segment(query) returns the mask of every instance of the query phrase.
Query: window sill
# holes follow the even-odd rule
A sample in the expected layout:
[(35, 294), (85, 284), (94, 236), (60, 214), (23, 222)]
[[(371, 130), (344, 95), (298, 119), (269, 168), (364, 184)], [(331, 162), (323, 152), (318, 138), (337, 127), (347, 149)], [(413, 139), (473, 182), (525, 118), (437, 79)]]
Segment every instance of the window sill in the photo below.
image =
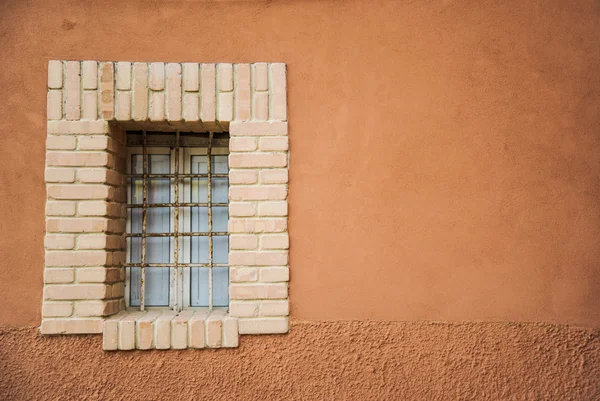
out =
[(238, 319), (230, 316), (223, 310), (216, 310), (212, 312), (187, 310), (179, 313), (168, 310), (151, 310), (146, 312), (132, 311), (123, 311), (105, 320), (103, 326), (103, 349), (107, 351), (112, 350), (138, 350), (161, 349), (213, 348), (238, 347)]

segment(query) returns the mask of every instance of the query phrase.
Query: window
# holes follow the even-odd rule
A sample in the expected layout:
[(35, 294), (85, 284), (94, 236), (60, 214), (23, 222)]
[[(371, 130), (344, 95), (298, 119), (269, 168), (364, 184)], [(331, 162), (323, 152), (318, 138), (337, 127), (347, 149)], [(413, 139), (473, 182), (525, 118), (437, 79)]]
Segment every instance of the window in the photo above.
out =
[(143, 310), (147, 307), (168, 307), (178, 311), (184, 308), (199, 307), (216, 308), (229, 306), (229, 278), (228, 255), (229, 246), (228, 225), (229, 208), (228, 203), (228, 143), (227, 134), (165, 133), (144, 131), (127, 133), (127, 183), (128, 193), (126, 286), (125, 293), (127, 307)]

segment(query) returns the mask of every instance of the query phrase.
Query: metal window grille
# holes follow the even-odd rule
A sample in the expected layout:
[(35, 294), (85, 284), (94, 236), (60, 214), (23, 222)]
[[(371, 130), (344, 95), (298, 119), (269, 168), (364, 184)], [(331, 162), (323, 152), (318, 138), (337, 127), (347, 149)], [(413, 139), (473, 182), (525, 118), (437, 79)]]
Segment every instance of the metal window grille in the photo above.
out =
[[(133, 169), (127, 174), (128, 186), (134, 180), (142, 179), (142, 203), (132, 203), (132, 199), (128, 198), (127, 208), (130, 210), (141, 209), (141, 232), (127, 232), (126, 236), (130, 241), (135, 238), (141, 238), (141, 255), (139, 263), (132, 263), (130, 259), (125, 265), (128, 269), (139, 268), (140, 276), (139, 309), (144, 312), (146, 305), (146, 270), (154, 268), (172, 268), (170, 282), (176, 294), (181, 290), (177, 286), (184, 282), (179, 279), (182, 268), (208, 267), (208, 309), (213, 310), (213, 267), (227, 267), (228, 264), (214, 262), (213, 251), (213, 238), (218, 237), (229, 236), (227, 231), (213, 231), (213, 207), (228, 206), (228, 202), (213, 202), (213, 178), (228, 178), (228, 173), (216, 173), (212, 171), (212, 152), (214, 143), (222, 145), (228, 142), (228, 138), (223, 134), (208, 133), (204, 135), (183, 133), (185, 146), (199, 146), (206, 147), (206, 173), (180, 173), (180, 156), (182, 134), (178, 130), (174, 135), (152, 134), (142, 130), (141, 134), (128, 136), (128, 146), (141, 146), (142, 150), (143, 166), (142, 174), (133, 173)], [(208, 237), (208, 263), (180, 263), (180, 238)], [(164, 146), (168, 146), (173, 150), (174, 160), (174, 169), (169, 173), (150, 173), (149, 168), (149, 159), (148, 148), (152, 146)], [(208, 230), (200, 232), (188, 231), (180, 231), (180, 209), (205, 207), (208, 213)], [(149, 263), (147, 259), (147, 239), (155, 237), (171, 238), (174, 243), (172, 249), (172, 263)], [(180, 202), (180, 180), (190, 181), (194, 179), (206, 179), (206, 202)], [(169, 208), (172, 212), (173, 219), (168, 232), (147, 232), (148, 211), (153, 208)], [(155, 179), (169, 179), (173, 189), (171, 202), (151, 203), (149, 199), (149, 181)], [(174, 310), (179, 311), (183, 308), (181, 303), (176, 301), (172, 306)], [(180, 298), (175, 296), (175, 301)]]

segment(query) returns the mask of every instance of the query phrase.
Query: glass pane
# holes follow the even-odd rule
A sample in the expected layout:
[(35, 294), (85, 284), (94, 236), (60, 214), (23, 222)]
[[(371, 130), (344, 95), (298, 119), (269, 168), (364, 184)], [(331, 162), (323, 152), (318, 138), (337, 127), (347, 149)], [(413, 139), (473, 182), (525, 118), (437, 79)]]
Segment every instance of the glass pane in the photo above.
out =
[(224, 207), (218, 206), (220, 207), (212, 207), (212, 218), (213, 226), (212, 228), (213, 232), (227, 232), (228, 228), (228, 207)]
[(212, 193), (211, 197), (213, 203), (228, 203), (228, 178), (212, 177)]
[(229, 173), (228, 172), (228, 156), (226, 155), (212, 155), (211, 158), (211, 167), (212, 173), (219, 174)]
[(213, 236), (213, 263), (220, 264), (228, 264), (228, 254), (229, 240), (228, 236)]
[(228, 306), (229, 297), (228, 293), (229, 281), (229, 267), (213, 267), (213, 306)]
[(208, 298), (209, 286), (208, 284), (209, 280), (209, 268), (197, 267), (195, 268), (191, 268), (191, 305), (195, 307), (209, 306)]

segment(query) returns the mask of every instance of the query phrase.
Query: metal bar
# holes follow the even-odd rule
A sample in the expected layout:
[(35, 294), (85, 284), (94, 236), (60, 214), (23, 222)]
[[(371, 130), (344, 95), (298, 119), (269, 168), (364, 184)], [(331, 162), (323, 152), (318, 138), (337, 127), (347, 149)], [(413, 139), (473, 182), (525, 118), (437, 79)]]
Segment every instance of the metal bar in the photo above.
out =
[(179, 298), (178, 287), (178, 273), (179, 239), (178, 232), (179, 234), (179, 207), (177, 206), (179, 202), (179, 140), (180, 132), (176, 130), (176, 135), (174, 153), (175, 160), (174, 183), (175, 204), (174, 211), (174, 283), (174, 289), (176, 302), (173, 307), (175, 311), (180, 311), (181, 309), (178, 303)]
[[(209, 175), (201, 173), (196, 174), (187, 173), (183, 174), (178, 174), (179, 178), (207, 178)], [(147, 177), (150, 178), (174, 178), (176, 174), (148, 174)], [(224, 173), (218, 174), (212, 174), (212, 178), (228, 178), (228, 174)], [(133, 178), (142, 178), (144, 174), (130, 174), (126, 177)]]
[[(208, 207), (208, 203), (156, 203), (154, 204), (128, 204), (127, 207), (128, 209), (141, 208), (147, 208), (170, 207)], [(217, 206), (226, 207), (229, 205), (226, 203), (212, 203), (212, 206), (219, 207)]]
[[(141, 248), (141, 267), (140, 290), (140, 310), (144, 312), (145, 302), (145, 278), (146, 248), (146, 240), (147, 216), (147, 208), (142, 208), (142, 219)], [(147, 137), (145, 129), (142, 134), (143, 136), (143, 195), (142, 205), (147, 204), (148, 186), (146, 175), (148, 174), (148, 158), (146, 145), (147, 143)]]
[[(206, 237), (215, 236), (226, 236), (230, 235), (226, 232), (179, 232), (177, 236), (181, 237), (208, 236)], [(173, 237), (175, 233), (146, 233), (144, 237)], [(138, 233), (130, 233), (125, 236), (131, 238), (142, 237), (142, 234)]]
[(208, 235), (209, 245), (209, 311), (212, 311), (213, 307), (213, 242), (212, 229), (213, 225), (212, 216), (212, 170), (211, 161), (212, 145), (213, 133), (210, 131), (207, 152), (207, 174), (208, 188), (207, 192), (208, 210), (208, 229), (209, 237)]
[[(174, 267), (176, 263), (146, 263), (145, 266), (146, 268), (167, 267)], [(209, 267), (209, 263), (178, 263), (177, 266), (180, 267)], [(140, 267), (142, 263), (126, 263), (125, 266), (128, 267)], [(227, 267), (229, 264), (221, 264), (213, 263), (213, 267)]]

